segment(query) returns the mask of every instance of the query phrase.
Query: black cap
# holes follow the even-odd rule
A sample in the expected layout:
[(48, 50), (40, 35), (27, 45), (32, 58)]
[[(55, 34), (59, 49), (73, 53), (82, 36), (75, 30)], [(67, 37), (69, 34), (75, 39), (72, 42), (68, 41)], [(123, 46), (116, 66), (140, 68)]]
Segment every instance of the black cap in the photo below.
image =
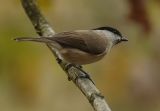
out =
[(122, 37), (122, 34), (116, 29), (112, 27), (98, 27), (100, 28), (96, 28), (92, 30), (106, 30), (118, 35), (121, 37)]

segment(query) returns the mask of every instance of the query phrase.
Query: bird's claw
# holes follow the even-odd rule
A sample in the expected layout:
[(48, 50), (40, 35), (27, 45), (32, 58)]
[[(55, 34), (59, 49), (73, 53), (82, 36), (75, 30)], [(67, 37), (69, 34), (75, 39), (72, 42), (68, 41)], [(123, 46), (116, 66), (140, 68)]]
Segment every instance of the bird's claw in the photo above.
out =
[[(73, 64), (68, 64), (65, 69), (66, 72), (67, 70), (68, 72), (69, 68), (74, 67), (81, 71), (83, 73), (78, 75), (77, 74), (76, 80), (79, 78), (86, 78), (90, 80), (93, 84), (95, 84), (88, 73), (87, 73), (83, 70), (81, 65)], [(71, 81), (71, 79), (72, 78), (68, 77), (68, 80)]]

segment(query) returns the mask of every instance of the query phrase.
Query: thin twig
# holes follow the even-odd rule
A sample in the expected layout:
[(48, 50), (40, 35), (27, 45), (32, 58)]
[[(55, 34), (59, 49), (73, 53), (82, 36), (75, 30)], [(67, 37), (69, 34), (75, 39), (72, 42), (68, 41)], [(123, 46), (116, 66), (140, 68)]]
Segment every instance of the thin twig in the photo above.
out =
[[(111, 111), (103, 96), (102, 96), (100, 92), (93, 83), (90, 79), (81, 77), (85, 75), (84, 71), (80, 70), (77, 68), (73, 66), (66, 62), (60, 60), (57, 54), (56, 55), (56, 50), (51, 47), (50, 48), (50, 44), (47, 44), (48, 48), (49, 48), (56, 58), (58, 62), (62, 68), (66, 73), (69, 79), (73, 81), (77, 87), (81, 90), (84, 95), (86, 96), (90, 103), (93, 107), (95, 111)], [(55, 33), (54, 31), (43, 16), (38, 8), (35, 0), (21, 0), (21, 1), (26, 13), (31, 21), (36, 31), (41, 37), (45, 36), (50, 37), (54, 35)]]

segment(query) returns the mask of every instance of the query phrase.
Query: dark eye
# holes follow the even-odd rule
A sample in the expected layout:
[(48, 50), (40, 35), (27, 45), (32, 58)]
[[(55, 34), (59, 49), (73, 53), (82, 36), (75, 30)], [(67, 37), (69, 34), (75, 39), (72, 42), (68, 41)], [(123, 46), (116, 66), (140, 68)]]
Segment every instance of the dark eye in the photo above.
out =
[(117, 39), (115, 44), (117, 44), (121, 42), (121, 39)]

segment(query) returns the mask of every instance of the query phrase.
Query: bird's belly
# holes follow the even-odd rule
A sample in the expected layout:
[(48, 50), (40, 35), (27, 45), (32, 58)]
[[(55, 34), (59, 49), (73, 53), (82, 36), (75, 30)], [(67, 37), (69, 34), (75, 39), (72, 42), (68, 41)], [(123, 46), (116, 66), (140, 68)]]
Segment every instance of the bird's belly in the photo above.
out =
[(79, 50), (77, 49), (72, 49), (67, 48), (60, 50), (60, 53), (63, 58), (67, 61), (71, 63), (80, 65), (89, 64), (97, 61), (103, 58), (106, 54), (105, 51), (103, 54), (95, 55), (90, 54)]

